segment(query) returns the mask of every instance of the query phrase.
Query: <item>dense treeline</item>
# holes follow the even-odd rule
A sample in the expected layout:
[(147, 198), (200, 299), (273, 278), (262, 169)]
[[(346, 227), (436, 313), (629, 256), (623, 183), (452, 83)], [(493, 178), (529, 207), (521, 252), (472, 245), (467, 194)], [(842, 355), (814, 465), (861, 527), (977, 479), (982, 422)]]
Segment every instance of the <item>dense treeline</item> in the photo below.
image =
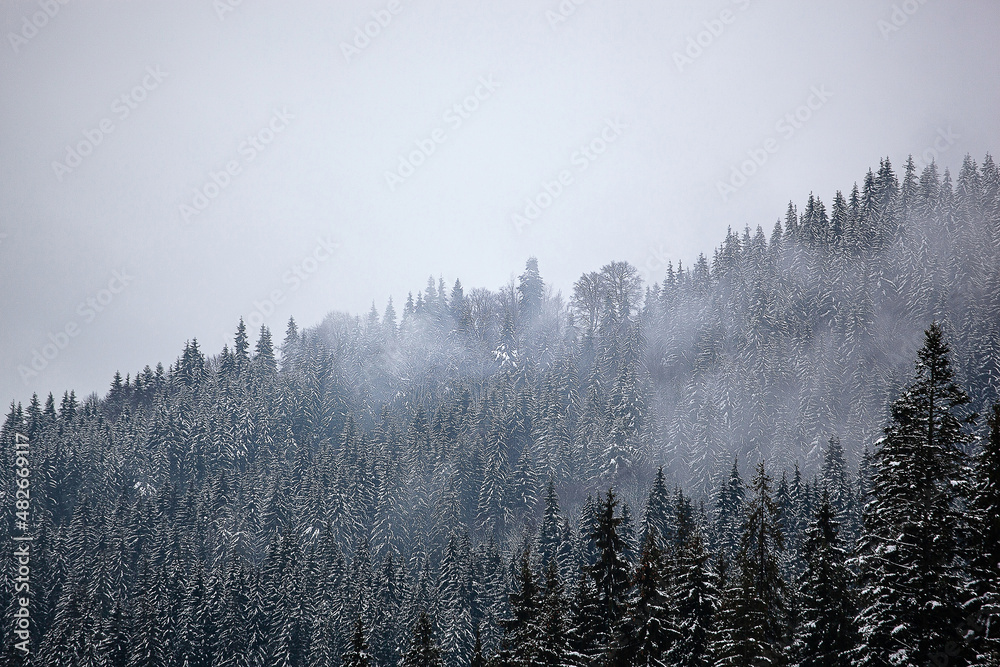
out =
[[(31, 472), (31, 645), (36, 665), (583, 665), (997, 665), (1000, 471), (1000, 367), (1000, 174), (989, 155), (980, 167), (967, 157), (955, 184), (931, 164), (918, 175), (911, 160), (898, 179), (887, 159), (846, 197), (837, 192), (830, 210), (812, 194), (800, 214), (792, 204), (771, 232), (729, 233), (711, 260), (669, 267), (662, 283), (644, 287), (634, 267), (617, 261), (580, 278), (567, 302), (544, 284), (536, 262), (498, 292), (434, 282), (406, 302), (398, 319), (393, 305), (362, 318), (333, 314), (315, 329), (300, 331), (291, 320), (280, 346), (262, 326), (254, 348), (241, 321), (231, 347), (209, 357), (191, 340), (174, 364), (114, 378), (108, 394), (79, 401), (72, 392), (11, 406), (0, 439), (12, 458), (16, 431), (29, 437)], [(14, 508), (13, 459), (0, 472), (3, 506)], [(12, 545), (13, 519), (0, 523), (0, 540)], [(11, 665), (21, 658), (10, 640), (0, 654)], [(12, 629), (15, 600), (6, 599), (4, 625)], [(1, 575), (9, 592), (16, 569), (12, 559)]]

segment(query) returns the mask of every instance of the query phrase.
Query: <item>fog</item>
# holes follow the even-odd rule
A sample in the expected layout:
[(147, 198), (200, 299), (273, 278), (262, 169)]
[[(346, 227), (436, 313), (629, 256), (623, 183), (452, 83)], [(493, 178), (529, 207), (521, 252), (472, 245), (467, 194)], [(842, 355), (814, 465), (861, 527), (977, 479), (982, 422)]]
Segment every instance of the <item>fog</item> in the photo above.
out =
[(1000, 132), (1000, 71), (996, 59), (1000, 6), (993, 2), (843, 2), (816, 7), (790, 2), (565, 2), (443, 3), (387, 1), (269, 5), (258, 0), (199, 2), (46, 2), (0, 5), (0, 281), (0, 399), (24, 401), (34, 392), (105, 392), (113, 374), (173, 361), (192, 337), (211, 355), (230, 340), (239, 317), (281, 333), (290, 314), (302, 325), (316, 325), (331, 309), (361, 314), (424, 287), (429, 275), (473, 287), (499, 288), (536, 256), (546, 281), (568, 297), (579, 276), (617, 259), (636, 265), (647, 281), (663, 279), (667, 259), (689, 262), (722, 242), (726, 229), (773, 225), (791, 198), (801, 207), (810, 191), (828, 201), (885, 156), (901, 166), (907, 155), (957, 171), (965, 154), (996, 153)]

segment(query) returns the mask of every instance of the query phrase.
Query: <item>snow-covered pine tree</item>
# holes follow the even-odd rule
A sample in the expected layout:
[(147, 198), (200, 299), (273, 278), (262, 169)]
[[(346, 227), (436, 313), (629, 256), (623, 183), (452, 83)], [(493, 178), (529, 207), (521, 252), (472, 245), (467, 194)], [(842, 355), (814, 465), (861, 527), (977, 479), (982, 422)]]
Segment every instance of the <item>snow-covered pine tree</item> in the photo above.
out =
[(987, 665), (1000, 665), (1000, 403), (993, 403), (988, 416), (989, 432), (976, 461), (975, 488), (972, 502), (973, 536), (975, 543), (975, 554), (972, 561), (973, 586), (976, 597), (966, 608), (969, 613), (966, 617), (966, 622), (973, 634), (970, 638), (976, 648), (978, 664)]
[(598, 644), (602, 651), (607, 650), (612, 641), (616, 624), (621, 620), (625, 611), (630, 587), (630, 569), (625, 555), (626, 545), (620, 533), (620, 528), (624, 520), (617, 512), (618, 501), (613, 489), (609, 488), (605, 499), (599, 504), (596, 529), (590, 536), (598, 558), (589, 571), (594, 580), (597, 591), (599, 624), (598, 631)]
[(570, 645), (569, 629), (569, 608), (565, 595), (556, 560), (552, 558), (548, 563), (544, 575), (544, 584), (537, 622), (537, 653), (533, 664), (549, 667), (568, 667), (573, 664)]
[(554, 480), (550, 476), (547, 486), (544, 504), (544, 510), (542, 522), (538, 538), (538, 551), (541, 567), (543, 572), (547, 570), (549, 562), (558, 558), (562, 539), (562, 526), (558, 494), (556, 493)]
[(949, 349), (940, 326), (934, 322), (925, 333), (924, 346), (919, 350), (915, 377), (892, 407), (891, 420), (874, 455), (871, 497), (864, 510), (864, 528), (859, 544), (860, 595), (858, 621), (861, 638), (854, 658), (858, 665), (924, 666), (941, 655), (949, 658), (949, 665), (965, 665), (969, 658), (962, 632), (962, 606), (971, 596), (961, 539), (968, 522), (962, 500), (969, 482), (969, 470), (962, 449), (969, 438), (965, 430), (962, 410), (969, 398), (955, 382), (949, 359)]
[(830, 437), (824, 457), (819, 481), (824, 492), (828, 494), (831, 507), (835, 518), (841, 527), (840, 537), (846, 547), (852, 547), (859, 526), (860, 515), (857, 505), (857, 499), (849, 477), (843, 448), (838, 437)]
[(653, 530), (659, 537), (660, 546), (666, 547), (673, 544), (675, 530), (674, 521), (674, 509), (672, 505), (669, 492), (666, 486), (662, 466), (660, 466), (649, 493), (641, 524), (640, 535), (640, 542), (644, 544), (649, 533)]
[(584, 665), (592, 664), (599, 659), (602, 654), (599, 642), (601, 638), (600, 631), (602, 623), (600, 601), (597, 588), (593, 578), (587, 568), (582, 563), (576, 579), (576, 583), (570, 607), (571, 621), (569, 632), (570, 648), (577, 664)]
[(683, 544), (678, 548), (674, 564), (675, 581), (671, 591), (669, 602), (672, 642), (666, 657), (666, 664), (678, 667), (706, 667), (710, 665), (709, 645), (717, 611), (720, 604), (720, 596), (716, 574), (711, 565), (709, 556), (705, 549), (704, 537), (699, 527), (693, 526)]
[(436, 638), (432, 620), (428, 612), (421, 610), (412, 629), (410, 644), (402, 660), (401, 667), (444, 667), (444, 663), (441, 657), (441, 650)]
[(669, 606), (670, 593), (666, 574), (667, 566), (654, 529), (646, 534), (639, 562), (632, 581), (632, 590), (628, 599), (626, 616), (617, 625), (614, 640), (609, 652), (609, 664), (623, 667), (632, 666), (659, 667), (666, 664), (664, 660), (672, 640)]
[(752, 480), (745, 515), (743, 530), (736, 559), (733, 585), (728, 595), (727, 610), (721, 621), (729, 626), (721, 629), (719, 646), (714, 647), (717, 666), (761, 667), (784, 664), (786, 628), (786, 583), (781, 577), (780, 562), (785, 543), (778, 522), (778, 511), (771, 494), (771, 480), (760, 462)]
[(341, 663), (342, 667), (372, 667), (373, 663), (368, 647), (366, 639), (364, 626), (360, 617), (356, 622), (349, 649), (341, 658)]
[(795, 664), (799, 667), (849, 667), (851, 663), (850, 652), (856, 641), (856, 630), (854, 626), (854, 591), (852, 578), (847, 566), (848, 555), (843, 546), (835, 510), (828, 493), (824, 491), (819, 509), (807, 531), (803, 556), (805, 567), (798, 586), (800, 620), (798, 628), (794, 629), (794, 648)]
[(536, 577), (532, 568), (530, 543), (526, 543), (518, 559), (518, 573), (509, 596), (511, 616), (503, 621), (504, 637), (497, 659), (501, 665), (531, 665), (538, 655), (540, 650), (539, 621), (541, 602), (541, 591)]
[(467, 572), (469, 555), (461, 545), (468, 544), (453, 533), (450, 537), (439, 570), (437, 591), (442, 657), (447, 664), (464, 664), (468, 662), (474, 640), (471, 593), (469, 589)]
[(739, 472), (738, 462), (735, 458), (729, 477), (719, 489), (716, 500), (714, 530), (715, 546), (726, 554), (730, 561), (735, 555), (743, 519), (745, 488)]

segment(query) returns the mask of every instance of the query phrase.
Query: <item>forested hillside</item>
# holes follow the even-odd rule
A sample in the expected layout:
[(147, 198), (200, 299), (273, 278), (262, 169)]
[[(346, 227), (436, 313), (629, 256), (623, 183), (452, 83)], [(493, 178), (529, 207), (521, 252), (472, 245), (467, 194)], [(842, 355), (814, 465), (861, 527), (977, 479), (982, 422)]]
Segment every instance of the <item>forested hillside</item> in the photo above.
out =
[[(231, 348), (207, 352), (191, 339), (175, 362), (116, 374), (105, 397), (47, 396), (11, 406), (0, 436), (9, 463), (0, 469), (3, 545), (30, 532), (30, 664), (95, 666), (611, 664), (676, 665), (998, 665), (1000, 531), (1000, 200), (1000, 171), (988, 155), (980, 166), (969, 156), (955, 180), (931, 164), (918, 174), (911, 159), (897, 176), (887, 159), (856, 186), (825, 201), (813, 194), (774, 223), (729, 233), (708, 258), (668, 267), (663, 282), (645, 286), (634, 266), (616, 261), (581, 277), (566, 296), (547, 285), (534, 258), (512, 282), (493, 292), (433, 278), (397, 310), (392, 302), (363, 316), (334, 313), (313, 329), (289, 323), (280, 343), (265, 326), (252, 339), (240, 321)], [(30, 521), (14, 524), (20, 451), (30, 467)], [(2, 664), (28, 664), (5, 630)], [(4, 590), (13, 591), (18, 563), (13, 555), (3, 569)], [(14, 628), (18, 597), (6, 597), (4, 628)]]

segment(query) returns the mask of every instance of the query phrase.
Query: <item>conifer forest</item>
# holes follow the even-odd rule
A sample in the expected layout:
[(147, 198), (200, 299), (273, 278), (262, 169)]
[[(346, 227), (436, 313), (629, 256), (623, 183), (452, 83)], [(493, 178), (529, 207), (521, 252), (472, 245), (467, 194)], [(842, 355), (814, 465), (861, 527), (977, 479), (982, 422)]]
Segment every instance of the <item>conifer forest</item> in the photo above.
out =
[[(695, 667), (1000, 667), (1000, 170), (990, 155), (966, 158), (958, 174), (884, 160), (842, 191), (799, 197), (773, 219), (732, 231), (693, 262), (670, 264), (662, 281), (647, 285), (636, 267), (616, 260), (581, 276), (566, 294), (545, 282), (545, 266), (530, 258), (496, 291), (434, 276), (401, 303), (373, 304), (368, 314), (331, 313), (318, 326), (252, 330), (235, 321), (233, 345), (210, 350), (194, 339), (179, 342), (176, 359), (115, 372), (104, 395), (37, 394), (10, 405), (1, 431), (0, 504), (13, 509), (1, 524), (4, 635), (0, 664), (63, 667), (439, 667), (629, 665)], [(20, 649), (14, 633), (30, 611), (32, 632)]]

